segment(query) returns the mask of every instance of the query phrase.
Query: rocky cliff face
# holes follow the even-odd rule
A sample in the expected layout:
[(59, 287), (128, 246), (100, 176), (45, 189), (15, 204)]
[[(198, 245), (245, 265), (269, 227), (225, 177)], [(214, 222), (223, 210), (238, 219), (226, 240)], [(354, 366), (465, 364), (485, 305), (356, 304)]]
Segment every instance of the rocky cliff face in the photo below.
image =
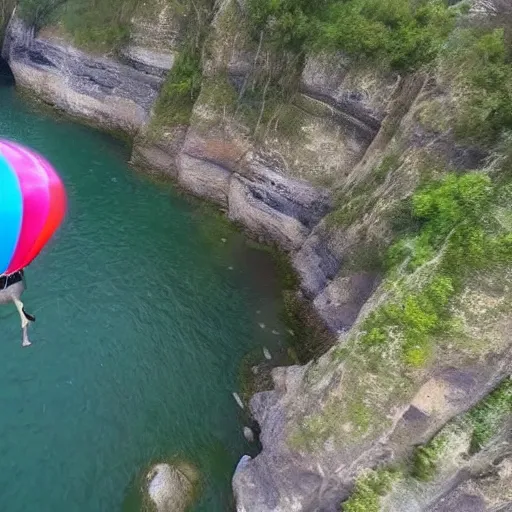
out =
[[(139, 167), (172, 177), (187, 191), (219, 204), (233, 221), (241, 225), (262, 241), (276, 244), (293, 254), (294, 265), (301, 276), (305, 296), (312, 300), (324, 292), (314, 305), (333, 331), (346, 329), (353, 322), (360, 306), (373, 290), (376, 275), (362, 274), (344, 282), (353, 290), (341, 292), (341, 301), (336, 301), (337, 286), (327, 287), (341, 265), (338, 257), (313, 230), (332, 207), (332, 183), (343, 181), (363, 155), (378, 131), (396, 79), (355, 72), (341, 59), (309, 59), (301, 79), (301, 84), (293, 102), (271, 126), (267, 120), (263, 137), (255, 135), (255, 119), (247, 119), (233, 111), (233, 96), (260, 64), (256, 45), (250, 41), (243, 24), (239, 4), (226, 0), (217, 12), (206, 44), (210, 50), (204, 61), (204, 85), (188, 126), (167, 126), (154, 135), (150, 129), (153, 108), (166, 73), (171, 68), (185, 36), (180, 18), (165, 2), (157, 2), (160, 9), (136, 12), (129, 44), (122, 49), (118, 58), (94, 55), (73, 47), (59, 30), (43, 30), (37, 34), (14, 15), (7, 29), (2, 53), (13, 71), (18, 86), (36, 94), (38, 98), (68, 113), (111, 130), (121, 130), (134, 138), (132, 162)], [(154, 37), (148, 38), (149, 25)]]
[(162, 76), (172, 63), (172, 59), (134, 47), (130, 51), (131, 65), (124, 64), (105, 57), (91, 55), (74, 48), (63, 38), (43, 33), (35, 35), (33, 30), (14, 16), (8, 26), (3, 49), (3, 57), (9, 64), (14, 74), (17, 86), (36, 94), (39, 99), (67, 113), (114, 131), (123, 131), (133, 136), (149, 119), (151, 109), (163, 80)]
[(342, 186), (377, 135), (398, 82), (395, 76), (380, 76), (369, 70), (354, 70), (341, 55), (309, 59), (299, 80), (300, 85), (291, 103), (276, 111), (270, 120), (257, 113), (242, 113), (235, 100), (247, 87), (257, 69), (265, 66), (265, 57), (248, 35), (240, 5), (234, 1), (224, 1), (216, 14), (206, 44), (203, 86), (187, 129), (177, 126), (168, 127), (155, 138), (141, 137), (134, 146), (134, 160), (139, 164), (172, 176), (186, 190), (216, 203), (226, 210), (229, 218), (243, 226), (261, 241), (275, 243), (292, 254), (293, 263), (300, 276), (303, 294), (314, 303), (316, 309), (333, 332), (347, 329), (353, 322), (361, 306), (373, 290), (379, 276), (369, 273), (359, 273), (329, 287), (340, 268), (341, 254), (330, 246), (324, 233), (315, 229), (333, 206), (332, 188)]
[[(426, 166), (455, 169), (458, 173), (483, 167), (487, 154), (479, 148), (457, 144), (442, 115), (452, 112), (450, 92), (434, 75), (418, 73), (403, 77), (355, 65), (341, 55), (317, 55), (307, 58), (288, 101), (267, 112), (267, 84), (258, 103), (242, 102), (245, 91), (258, 89), (253, 76), (269, 70), (269, 54), (248, 36), (242, 1), (220, 1), (204, 45), (202, 87), (188, 123), (153, 127), (153, 107), (167, 70), (171, 68), (184, 42), (183, 26), (165, 1), (151, 16), (145, 11), (135, 15), (131, 40), (118, 59), (94, 56), (75, 49), (62, 39), (42, 33), (36, 36), (15, 17), (9, 25), (3, 51), (19, 84), (54, 106), (112, 129), (122, 129), (134, 137), (132, 161), (144, 169), (171, 177), (185, 190), (217, 204), (234, 221), (263, 241), (277, 244), (288, 252), (300, 278), (301, 294), (310, 300), (331, 331), (339, 335), (339, 344), (318, 359), (305, 365), (273, 370), (274, 390), (256, 394), (249, 405), (261, 428), (262, 453), (253, 459), (244, 456), (232, 481), (239, 512), (339, 512), (342, 502), (352, 493), (370, 493), (372, 507), (350, 510), (428, 511), (445, 512), (510, 510), (512, 499), (506, 490), (510, 476), (510, 410), (487, 401), (486, 395), (509, 376), (512, 368), (509, 269), (477, 273), (451, 308), (461, 327), (456, 337), (438, 335), (433, 353), (421, 367), (405, 366), (393, 345), (379, 353), (360, 344), (365, 320), (387, 299), (394, 284), (385, 279), (376, 262), (392, 238), (393, 222), (400, 218), (400, 209), (424, 177)], [(426, 455), (432, 470), (429, 483), (413, 478), (405, 470), (393, 488), (374, 490), (380, 477), (364, 476), (370, 468), (406, 466)], [(497, 425), (481, 449), (476, 450), (471, 440), (483, 425), (476, 416)], [(159, 27), (154, 38), (147, 37), (149, 26)], [(434, 441), (422, 452), (415, 447)]]

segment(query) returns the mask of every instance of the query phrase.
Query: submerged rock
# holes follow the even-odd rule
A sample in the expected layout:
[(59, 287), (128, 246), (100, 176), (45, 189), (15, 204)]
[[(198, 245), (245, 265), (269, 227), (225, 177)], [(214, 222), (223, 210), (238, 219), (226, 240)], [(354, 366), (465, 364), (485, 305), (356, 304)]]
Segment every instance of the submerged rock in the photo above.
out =
[(244, 405), (243, 402), (238, 394), (239, 393), (233, 392), (232, 394), (235, 400), (239, 406), (240, 408), (244, 409)]
[(184, 512), (193, 500), (199, 478), (198, 472), (193, 466), (186, 462), (178, 462), (176, 463), (160, 463), (151, 467), (147, 475), (148, 484), (146, 490), (148, 499), (155, 508), (157, 512)]
[(250, 428), (246, 426), (243, 429), (244, 436), (246, 440), (250, 443), (252, 443), (255, 441), (255, 437), (254, 433), (251, 428)]

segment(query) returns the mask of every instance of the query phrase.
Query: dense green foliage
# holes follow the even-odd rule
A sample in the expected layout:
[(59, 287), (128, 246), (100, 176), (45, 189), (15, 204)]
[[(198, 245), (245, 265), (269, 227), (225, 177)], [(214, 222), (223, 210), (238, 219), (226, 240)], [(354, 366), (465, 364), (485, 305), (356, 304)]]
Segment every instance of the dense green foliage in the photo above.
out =
[(368, 316), (363, 327), (362, 343), (375, 348), (387, 343), (390, 337), (400, 342), (404, 363), (413, 366), (422, 366), (429, 358), (432, 350), (431, 337), (434, 333), (449, 330), (449, 302), (462, 285), (465, 277), (473, 270), (494, 264), (512, 262), (512, 234), (496, 222), (493, 215), (493, 207), (502, 201), (508, 205), (507, 189), (493, 185), (488, 175), (481, 173), (469, 173), (461, 176), (449, 174), (442, 179), (426, 186), (415, 193), (412, 199), (411, 226), (419, 221), (418, 229), (415, 233), (404, 236), (391, 246), (388, 252), (388, 274), (395, 282), (394, 299), (387, 301)]
[(370, 58), (376, 61), (388, 63), (394, 69), (408, 70), (417, 68), (431, 61), (435, 58), (451, 29), (453, 21), (453, 13), (443, 0), (422, 0), (418, 2), (411, 2), (407, 0), (347, 0), (342, 2), (333, 0), (320, 0), (314, 3), (307, 0), (249, 0), (249, 9), (256, 37), (265, 36), (274, 46), (300, 52), (311, 50), (318, 51), (322, 50), (335, 51), (340, 50), (351, 56)]
[(412, 205), (412, 215), (422, 223), (419, 233), (402, 239), (391, 247), (389, 253), (389, 260), (390, 266), (394, 266), (406, 260), (407, 270), (412, 271), (429, 261), (445, 242), (447, 237), (455, 238), (466, 258), (470, 258), (476, 266), (482, 257), (482, 246), (478, 244), (482, 235), (480, 222), (489, 209), (492, 190), (490, 178), (484, 174), (471, 173), (461, 176), (450, 174), (438, 182), (433, 183), (420, 190), (413, 196)]
[(457, 119), (456, 131), (459, 136), (479, 143), (494, 144), (500, 137), (504, 131), (512, 130), (512, 62), (510, 58), (510, 49), (506, 47), (503, 28), (497, 28), (491, 31), (476, 28), (460, 30), (452, 39), (444, 55), (444, 72), (452, 81), (459, 95), (459, 113)]
[(372, 471), (359, 478), (356, 482), (354, 490), (351, 496), (347, 501), (342, 504), (342, 512), (380, 512), (380, 498), (390, 490), (393, 483), (399, 476), (397, 473), (387, 470), (380, 470), (378, 471)]
[(398, 301), (390, 301), (371, 313), (364, 325), (366, 333), (363, 337), (363, 343), (369, 346), (377, 347), (386, 343), (391, 335), (399, 338), (404, 363), (413, 366), (423, 366), (431, 355), (431, 349), (430, 336), (442, 330), (447, 326), (446, 311), (449, 301), (453, 296), (454, 289), (450, 277), (438, 276), (429, 285), (417, 292), (408, 292), (402, 290)]
[(201, 87), (202, 73), (199, 52), (192, 48), (187, 48), (179, 54), (172, 69), (162, 87), (159, 97), (155, 106), (155, 113), (158, 124), (167, 126), (172, 125), (187, 124), (194, 104), (199, 94)]
[(446, 447), (447, 440), (445, 436), (441, 434), (439, 434), (427, 444), (419, 447), (414, 451), (412, 462), (412, 476), (417, 479), (426, 481), (430, 480), (435, 476), (437, 469), (439, 460), (445, 447)]
[(339, 49), (349, 54), (388, 62), (393, 69), (408, 70), (415, 69), (433, 60), (436, 56), (452, 27), (452, 15), (442, 0), (433, 0), (414, 3), (407, 0), (354, 0), (350, 2), (332, 2), (326, 21), (320, 24), (320, 38), (315, 44), (317, 48)]

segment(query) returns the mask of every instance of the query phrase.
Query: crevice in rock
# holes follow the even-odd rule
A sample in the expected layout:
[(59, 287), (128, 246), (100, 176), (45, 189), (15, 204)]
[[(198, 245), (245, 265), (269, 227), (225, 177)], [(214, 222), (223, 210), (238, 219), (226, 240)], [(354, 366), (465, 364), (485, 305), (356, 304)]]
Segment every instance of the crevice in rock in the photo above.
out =
[[(326, 96), (317, 93), (305, 92), (301, 94), (313, 102), (317, 102), (325, 108), (329, 109), (333, 120), (338, 124), (347, 128), (356, 130), (359, 136), (369, 144), (370, 144), (377, 134), (379, 129), (380, 124), (377, 126), (371, 126), (357, 116), (348, 112), (338, 103)], [(316, 117), (322, 118), (323, 116), (303, 104), (299, 104), (295, 101), (293, 105), (306, 114)]]
[(388, 114), (383, 121), (379, 131), (360, 161), (351, 173), (350, 177), (345, 186), (346, 190), (365, 180), (393, 138), (403, 120), (420, 94), (428, 78), (424, 73), (420, 72), (401, 79), (397, 85), (389, 104)]
[(311, 98), (321, 102), (353, 118), (367, 127), (376, 133), (381, 127), (382, 120), (369, 113), (358, 104), (358, 102), (351, 99), (344, 99), (337, 100), (326, 94), (317, 91), (304, 85), (301, 85), (298, 91)]
[(15, 78), (10, 67), (8, 63), (4, 58), (0, 57), (0, 85), (5, 86), (15, 86)]

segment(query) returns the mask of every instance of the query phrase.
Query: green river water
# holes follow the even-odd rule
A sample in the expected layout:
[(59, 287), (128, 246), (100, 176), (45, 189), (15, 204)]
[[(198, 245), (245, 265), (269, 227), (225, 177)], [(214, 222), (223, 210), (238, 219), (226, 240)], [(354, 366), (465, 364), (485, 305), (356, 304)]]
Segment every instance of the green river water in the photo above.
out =
[(150, 463), (178, 456), (195, 464), (201, 473), (201, 490), (194, 512), (227, 512), (232, 506), (230, 479), (239, 457), (249, 449), (242, 436), (240, 412), (231, 394), (237, 389), (240, 363), (244, 356), (254, 350), (263, 359), (262, 347), (274, 350), (282, 343), (283, 326), (278, 323), (279, 292), (270, 255), (250, 248), (241, 235), (230, 231), (198, 204), (136, 175), (127, 167), (128, 148), (107, 136), (71, 122), (53, 118), (26, 105), (9, 86), (0, 89), (0, 136), (28, 144), (46, 156), (61, 173), (69, 194), (69, 211), (65, 224), (42, 255), (27, 270), (28, 289), (24, 296), (27, 311), (36, 315), (37, 321), (31, 328), (32, 348), (21, 349), (19, 318), (13, 306), (0, 307), (0, 496), (2, 512), (103, 512), (139, 510), (137, 492), (143, 471)]

